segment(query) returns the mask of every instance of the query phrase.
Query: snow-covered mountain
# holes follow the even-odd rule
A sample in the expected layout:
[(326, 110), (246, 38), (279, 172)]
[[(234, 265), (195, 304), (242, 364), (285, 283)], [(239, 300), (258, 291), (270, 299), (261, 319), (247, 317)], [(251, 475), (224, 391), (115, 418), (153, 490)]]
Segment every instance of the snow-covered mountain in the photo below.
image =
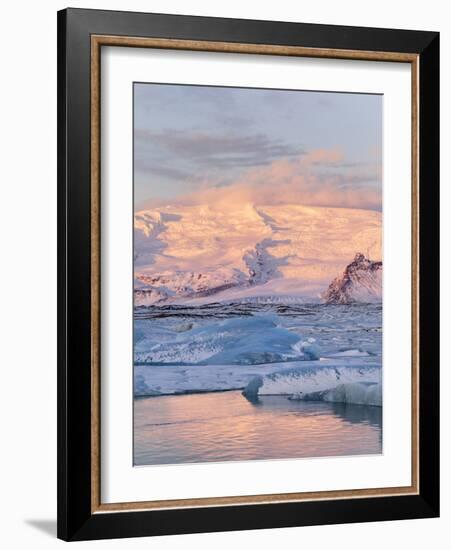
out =
[(367, 258), (361, 253), (357, 253), (353, 261), (347, 266), (342, 275), (334, 279), (322, 296), (326, 303), (333, 304), (346, 304), (356, 302), (380, 302), (382, 298), (382, 261), (372, 261)]
[(359, 250), (376, 259), (381, 258), (381, 213), (369, 210), (291, 205), (259, 206), (246, 202), (241, 207), (198, 205), (180, 205), (141, 211), (135, 214), (135, 305), (148, 305), (158, 303), (203, 303), (215, 301), (285, 299), (304, 301), (318, 300), (333, 278), (345, 268)]

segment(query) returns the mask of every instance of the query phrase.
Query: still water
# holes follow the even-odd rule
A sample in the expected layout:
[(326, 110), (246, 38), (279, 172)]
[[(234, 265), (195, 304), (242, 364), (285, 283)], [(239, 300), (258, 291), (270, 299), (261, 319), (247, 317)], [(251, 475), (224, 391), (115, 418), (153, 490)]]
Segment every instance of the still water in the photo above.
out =
[(214, 393), (153, 397), (134, 399), (134, 465), (169, 464), (239, 460), (294, 458), (374, 454), (382, 453), (382, 408), (347, 404), (293, 401), (281, 396), (264, 396), (253, 402), (248, 401), (238, 390)]

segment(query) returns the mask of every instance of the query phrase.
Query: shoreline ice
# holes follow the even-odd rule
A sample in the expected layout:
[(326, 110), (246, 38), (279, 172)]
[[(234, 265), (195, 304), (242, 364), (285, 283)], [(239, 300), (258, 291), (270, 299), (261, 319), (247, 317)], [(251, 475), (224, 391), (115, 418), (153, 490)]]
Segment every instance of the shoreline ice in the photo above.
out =
[[(332, 306), (289, 304), (260, 304), (250, 303), (188, 307), (139, 309), (135, 318), (135, 346), (134, 391), (135, 397), (204, 393), (233, 390), (240, 390), (249, 396), (268, 395), (283, 395), (295, 399), (341, 400), (347, 402), (359, 400), (373, 403), (377, 400), (368, 388), (349, 384), (379, 384), (381, 379), (382, 345), (381, 321), (382, 307), (376, 304), (344, 306)], [(329, 393), (339, 386), (345, 386), (339, 391)]]

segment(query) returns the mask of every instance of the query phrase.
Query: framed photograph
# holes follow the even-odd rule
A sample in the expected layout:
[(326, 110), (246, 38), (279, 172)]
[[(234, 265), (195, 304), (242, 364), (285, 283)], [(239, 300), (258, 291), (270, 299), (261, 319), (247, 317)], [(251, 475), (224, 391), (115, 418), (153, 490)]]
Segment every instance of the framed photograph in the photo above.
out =
[(58, 182), (59, 204), (58, 537), (76, 540), (431, 517), (439, 514), (439, 270), (439, 34), (430, 32), (90, 10), (68, 9), (58, 13)]

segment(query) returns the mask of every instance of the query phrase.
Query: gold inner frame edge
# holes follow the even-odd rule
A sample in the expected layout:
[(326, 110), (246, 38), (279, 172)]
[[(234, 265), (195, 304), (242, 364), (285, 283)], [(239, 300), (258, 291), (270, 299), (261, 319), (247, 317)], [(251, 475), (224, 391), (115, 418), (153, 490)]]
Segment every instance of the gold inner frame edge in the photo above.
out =
[[(91, 114), (91, 278), (91, 513), (102, 513), (139, 510), (159, 510), (175, 508), (192, 508), (234, 505), (245, 505), (322, 500), (353, 499), (373, 497), (383, 497), (419, 494), (419, 293), (419, 107), (419, 55), (409, 53), (350, 50), (257, 44), (102, 35), (91, 35), (91, 94), (90, 98)], [(100, 444), (100, 243), (100, 205), (101, 185), (100, 162), (100, 85), (101, 79), (100, 54), (102, 46), (130, 47), (286, 56), (411, 63), (411, 161), (412, 263), (411, 267), (412, 283), (412, 362), (411, 366), (412, 380), (411, 396), (412, 408), (411, 428), (412, 434), (412, 477), (410, 486), (292, 493), (162, 500), (135, 502), (101, 503)]]

